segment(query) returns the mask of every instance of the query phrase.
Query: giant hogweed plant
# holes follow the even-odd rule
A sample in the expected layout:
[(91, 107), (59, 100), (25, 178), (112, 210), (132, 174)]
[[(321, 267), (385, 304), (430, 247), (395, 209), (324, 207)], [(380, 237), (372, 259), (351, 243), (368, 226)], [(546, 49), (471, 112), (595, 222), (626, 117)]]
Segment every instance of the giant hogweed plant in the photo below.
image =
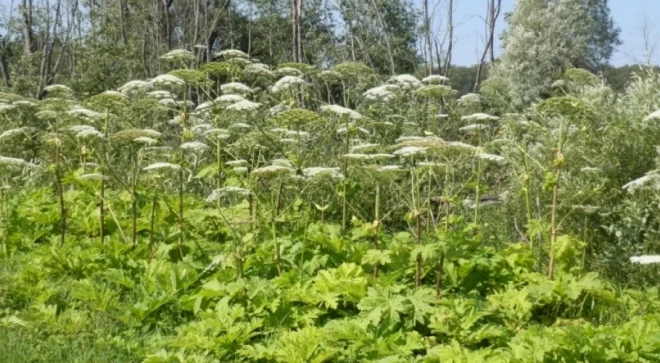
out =
[[(597, 228), (607, 184), (596, 176), (606, 167), (597, 150), (613, 121), (592, 108), (612, 100), (594, 96), (589, 77), (567, 73), (566, 80), (580, 84), (520, 115), (502, 114), (507, 108), (495, 86), (482, 97), (475, 93), (457, 99), (444, 78), (401, 75), (382, 80), (363, 64), (345, 63), (320, 72), (300, 64), (283, 64), (273, 70), (238, 51), (223, 51), (219, 61), (195, 69), (196, 57), (180, 49), (163, 56), (174, 70), (146, 81), (136, 80), (78, 103), (66, 86), (51, 87), (45, 100), (38, 102), (9, 97), (1, 112), (8, 125), (0, 135), (2, 186), (0, 197), (0, 240), (3, 260), (0, 328), (20, 332), (33, 339), (69, 336), (149, 362), (192, 361), (484, 361), (544, 361), (562, 359), (612, 361), (657, 360), (660, 349), (652, 337), (658, 328), (643, 321), (657, 321), (657, 291), (618, 290), (592, 272), (595, 246), (586, 254), (586, 243), (604, 236)], [(93, 326), (96, 320), (112, 326)], [(630, 336), (634, 329), (645, 335)]]

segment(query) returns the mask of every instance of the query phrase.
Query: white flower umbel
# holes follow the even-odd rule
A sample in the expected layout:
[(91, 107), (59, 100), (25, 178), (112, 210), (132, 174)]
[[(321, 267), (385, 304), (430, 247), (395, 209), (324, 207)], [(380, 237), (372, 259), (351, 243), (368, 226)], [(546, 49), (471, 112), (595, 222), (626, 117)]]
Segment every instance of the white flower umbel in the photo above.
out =
[(161, 136), (162, 134), (159, 132), (155, 130), (151, 129), (142, 129), (143, 133), (148, 136), (153, 138), (157, 138)]
[(464, 106), (464, 107), (476, 105), (481, 103), (481, 97), (479, 94), (471, 93), (467, 93), (459, 98), (457, 102), (460, 106)]
[(262, 177), (267, 177), (282, 176), (289, 175), (295, 173), (295, 169), (289, 167), (278, 165), (271, 165), (263, 167), (256, 169), (254, 169), (251, 174), (255, 176)]
[(151, 80), (150, 82), (155, 85), (160, 86), (182, 86), (186, 83), (183, 80), (173, 75), (168, 74), (164, 74), (156, 77)]
[(363, 95), (367, 100), (375, 102), (388, 102), (393, 100), (396, 96), (393, 91), (397, 87), (393, 85), (383, 85), (376, 87), (372, 88), (363, 93)]
[(431, 75), (422, 79), (422, 82), (428, 84), (442, 84), (449, 81), (449, 78), (446, 77), (441, 75)]
[(233, 124), (228, 127), (229, 130), (234, 131), (247, 130), (251, 128), (252, 126), (246, 123), (245, 123), (238, 122)]
[(238, 58), (242, 58), (247, 59), (249, 58), (248, 54), (240, 50), (234, 49), (228, 49), (213, 54), (217, 57), (222, 57), (226, 59)]
[(165, 99), (169, 99), (173, 100), (177, 98), (178, 97), (174, 94), (168, 91), (160, 90), (156, 90), (158, 91), (152, 91), (147, 93), (147, 97), (148, 96), (152, 98), (160, 100)]
[(378, 161), (391, 159), (396, 157), (395, 155), (389, 154), (368, 154), (352, 153), (348, 153), (350, 154), (346, 154), (342, 155), (342, 157), (350, 160), (367, 160)]
[(483, 113), (476, 113), (471, 115), (463, 116), (460, 120), (472, 122), (477, 121), (495, 121), (499, 120), (499, 117), (493, 116)]
[(289, 168), (293, 168), (294, 167), (292, 163), (287, 159), (275, 159), (271, 161), (272, 166), (273, 165), (280, 166)]
[(100, 113), (85, 108), (79, 107), (77, 107), (67, 111), (68, 116), (69, 115), (75, 117), (79, 117), (91, 119), (99, 119), (105, 116), (104, 114)]
[(224, 196), (248, 196), (252, 193), (248, 190), (243, 188), (231, 186), (227, 186), (222, 188), (214, 190), (211, 193), (205, 200), (208, 203), (213, 203), (217, 201)]
[(352, 153), (363, 152), (375, 150), (381, 146), (380, 144), (368, 143), (364, 143), (366, 144), (362, 144), (354, 146), (350, 149), (351, 154)]
[(53, 120), (57, 118), (57, 112), (50, 110), (43, 110), (45, 111), (40, 111), (35, 114), (36, 117), (41, 120)]
[(149, 82), (141, 80), (134, 80), (126, 83), (117, 89), (118, 91), (124, 94), (128, 95), (132, 95), (141, 93), (145, 93), (153, 89), (153, 84)]
[(160, 59), (174, 61), (191, 61), (195, 59), (195, 57), (193, 53), (187, 50), (183, 49), (175, 49), (161, 56)]
[(20, 127), (22, 128), (17, 128), (9, 130), (6, 131), (1, 134), (0, 135), (0, 140), (12, 138), (12, 137), (20, 135), (27, 135), (27, 133), (32, 129), (28, 127)]
[(284, 134), (285, 136), (286, 137), (295, 138), (299, 137), (303, 139), (306, 139), (311, 137), (311, 135), (309, 132), (301, 131), (290, 130), (286, 130)]
[(189, 142), (183, 143), (180, 147), (181, 149), (190, 151), (195, 152), (202, 152), (208, 149), (207, 145), (201, 142), (195, 141), (191, 141), (193, 142)]
[(261, 104), (259, 103), (254, 102), (246, 100), (245, 100), (238, 102), (231, 105), (227, 107), (227, 110), (237, 111), (238, 112), (253, 112), (258, 110), (261, 106)]
[(61, 93), (73, 93), (73, 90), (67, 86), (58, 84), (54, 84), (56, 85), (45, 86), (43, 90), (48, 93), (56, 93), (54, 92)]
[(398, 75), (391, 77), (388, 81), (388, 83), (396, 85), (407, 90), (413, 90), (423, 86), (422, 82), (414, 76), (407, 74), (401, 74), (403, 75)]
[(483, 130), (487, 130), (490, 126), (483, 124), (472, 124), (459, 128), (459, 131), (465, 132), (472, 133)]
[(169, 163), (163, 162), (159, 162), (149, 165), (142, 170), (147, 171), (162, 170), (164, 169), (177, 171), (181, 170), (181, 166), (176, 164)]
[(629, 191), (627, 192), (633, 193), (641, 189), (651, 189), (660, 190), (660, 173), (657, 171), (651, 171), (644, 176), (634, 180), (624, 185), (623, 189)]
[(164, 153), (166, 154), (172, 151), (173, 149), (172, 147), (166, 146), (151, 146), (153, 147), (148, 147), (144, 148), (144, 151), (147, 152), (160, 153)]
[(159, 99), (158, 103), (162, 106), (174, 108), (178, 107), (178, 104), (176, 100), (169, 98)]
[(252, 89), (246, 85), (242, 83), (238, 82), (232, 82), (225, 84), (221, 85), (221, 91), (226, 94), (250, 94), (252, 93)]
[(0, 166), (8, 166), (29, 167), (36, 167), (36, 165), (30, 163), (22, 159), (0, 156)]
[(208, 138), (212, 138), (220, 140), (228, 139), (231, 136), (229, 130), (223, 129), (213, 129), (206, 131), (203, 135)]
[(507, 162), (505, 158), (499, 155), (484, 153), (478, 153), (477, 152), (476, 157), (480, 159), (489, 161), (498, 164), (506, 164), (506, 161)]
[(340, 168), (336, 167), (311, 167), (303, 170), (303, 175), (307, 178), (313, 179), (317, 178), (321, 178), (325, 177), (333, 179), (342, 179), (345, 177), (340, 173)]
[(427, 139), (425, 137), (417, 136), (403, 136), (398, 138), (394, 141), (397, 143), (400, 143), (414, 141), (418, 141)]
[(106, 136), (103, 133), (93, 128), (89, 128), (80, 131), (76, 133), (75, 137), (79, 139), (89, 139), (91, 138), (102, 139)]
[(16, 106), (29, 107), (33, 107), (37, 106), (37, 104), (33, 102), (26, 100), (19, 100), (13, 102), (12, 105)]
[(86, 130), (96, 130), (96, 128), (92, 126), (88, 125), (76, 125), (70, 127), (69, 130), (75, 133), (77, 133)]
[(109, 90), (102, 92), (100, 95), (108, 96), (113, 97), (125, 99), (129, 99), (130, 98), (126, 95), (120, 92), (111, 90)]
[(214, 106), (214, 102), (204, 102), (196, 107), (195, 110), (197, 112), (201, 112), (206, 111), (210, 109)]
[(272, 92), (275, 94), (292, 90), (297, 90), (298, 86), (302, 86), (306, 84), (305, 80), (297, 76), (284, 76), (276, 82), (272, 88)]
[(467, 144), (465, 143), (459, 142), (453, 141), (455, 142), (447, 142), (446, 145), (449, 148), (454, 149), (458, 151), (470, 152), (474, 152), (478, 150), (478, 148), (472, 145)]
[(596, 167), (584, 167), (579, 170), (583, 173), (600, 173), (601, 171), (601, 169)]
[(660, 110), (657, 110), (648, 115), (643, 121), (648, 122), (646, 121), (656, 120), (660, 120)]
[(189, 101), (176, 101), (177, 105), (177, 107), (181, 107), (185, 106), (189, 109), (194, 109), (195, 107), (195, 103), (191, 101), (187, 100)]
[(420, 155), (426, 154), (427, 150), (427, 148), (423, 147), (411, 146), (407, 146), (396, 150), (393, 154), (395, 155), (404, 157)]
[(138, 137), (133, 140), (133, 142), (134, 142), (151, 146), (157, 143), (157, 140), (154, 139), (149, 137), (143, 136), (142, 137)]
[(203, 123), (191, 127), (190, 130), (194, 133), (200, 135), (205, 135), (205, 134), (213, 129), (212, 125), (207, 123)]
[(215, 99), (215, 102), (221, 104), (232, 104), (246, 100), (243, 96), (234, 94), (225, 94)]
[(245, 160), (240, 159), (238, 160), (234, 160), (226, 162), (225, 165), (230, 166), (245, 166), (249, 163)]
[(288, 110), (292, 108), (291, 107), (287, 105), (283, 104), (279, 104), (270, 108), (269, 112), (271, 116), (275, 116), (280, 113)]
[(2, 113), (14, 110), (16, 107), (15, 105), (7, 104), (0, 104), (0, 113)]
[(256, 77), (273, 78), (275, 75), (266, 65), (259, 63), (255, 64), (251, 64), (247, 65), (243, 71), (243, 75), (251, 77)]
[(361, 114), (356, 111), (337, 105), (324, 105), (319, 109), (323, 112), (333, 114), (341, 117), (346, 115), (349, 119), (354, 120), (358, 120), (364, 118)]
[(108, 176), (107, 178), (105, 175), (97, 173), (93, 173), (89, 174), (84, 174), (77, 177), (77, 179), (81, 180), (98, 181), (104, 180), (108, 180)]
[(630, 262), (634, 264), (656, 264), (660, 263), (660, 255), (644, 255), (640, 256), (634, 256), (630, 257)]
[(283, 77), (289, 76), (298, 77), (303, 77), (303, 72), (295, 68), (289, 67), (283, 67), (278, 69), (274, 72), (276, 76)]

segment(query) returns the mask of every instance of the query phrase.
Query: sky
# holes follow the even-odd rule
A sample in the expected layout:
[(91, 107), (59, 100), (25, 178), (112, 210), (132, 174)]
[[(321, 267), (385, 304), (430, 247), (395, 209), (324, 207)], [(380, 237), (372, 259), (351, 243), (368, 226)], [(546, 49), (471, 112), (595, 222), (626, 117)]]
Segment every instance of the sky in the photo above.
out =
[[(650, 34), (657, 46), (652, 58), (653, 64), (660, 64), (660, 0), (609, 0), (609, 4), (614, 21), (621, 29), (620, 37), (623, 43), (611, 59), (611, 63), (616, 66), (646, 62), (647, 58), (644, 54), (644, 44), (642, 34), (642, 28), (646, 18), (648, 24), (657, 24), (650, 27)], [(484, 20), (487, 0), (455, 0), (455, 29), (456, 41), (453, 62), (458, 65), (471, 65), (478, 62), (477, 49), (483, 49)], [(447, 0), (429, 0), (430, 4), (438, 3), (440, 17), (444, 17)], [(502, 0), (503, 13), (513, 11), (515, 0)], [(506, 26), (503, 16), (498, 21), (497, 34), (499, 34)], [(496, 39), (496, 52), (500, 51), (500, 40)]]

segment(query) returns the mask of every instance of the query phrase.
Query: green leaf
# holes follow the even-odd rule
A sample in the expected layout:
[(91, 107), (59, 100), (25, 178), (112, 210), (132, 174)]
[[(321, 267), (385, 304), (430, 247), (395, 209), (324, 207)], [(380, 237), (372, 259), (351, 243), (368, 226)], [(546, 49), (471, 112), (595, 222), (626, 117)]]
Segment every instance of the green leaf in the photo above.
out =
[(386, 251), (370, 249), (362, 258), (361, 265), (386, 265), (392, 262), (391, 256), (390, 255), (390, 251), (384, 250)]

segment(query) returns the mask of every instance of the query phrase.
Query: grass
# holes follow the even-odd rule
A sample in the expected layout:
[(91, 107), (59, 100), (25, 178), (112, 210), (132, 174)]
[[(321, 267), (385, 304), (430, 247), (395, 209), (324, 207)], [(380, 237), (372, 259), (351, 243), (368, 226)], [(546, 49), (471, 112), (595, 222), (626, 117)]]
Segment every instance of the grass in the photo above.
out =
[(85, 362), (106, 363), (120, 363), (139, 362), (135, 359), (118, 349), (114, 348), (106, 343), (100, 343), (88, 334), (65, 335), (49, 336), (45, 337), (26, 332), (21, 329), (5, 328), (0, 328), (0, 361), (4, 363), (79, 363)]

